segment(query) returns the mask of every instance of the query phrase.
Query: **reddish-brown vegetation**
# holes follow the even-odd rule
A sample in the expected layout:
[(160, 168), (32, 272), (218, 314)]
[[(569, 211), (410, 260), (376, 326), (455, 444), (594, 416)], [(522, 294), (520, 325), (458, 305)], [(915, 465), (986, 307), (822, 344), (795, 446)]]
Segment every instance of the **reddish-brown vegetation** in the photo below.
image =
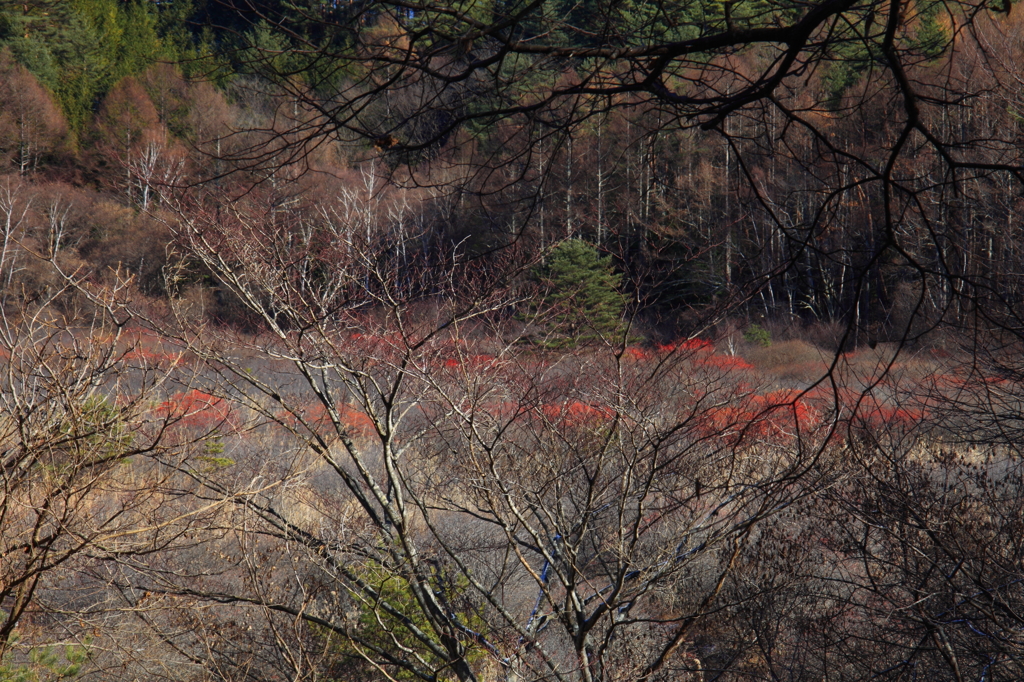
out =
[(216, 432), (227, 433), (238, 427), (241, 420), (236, 408), (225, 398), (215, 396), (197, 389), (193, 389), (177, 394), (160, 404), (156, 412), (168, 421), (170, 428), (186, 430), (191, 433), (208, 434)]

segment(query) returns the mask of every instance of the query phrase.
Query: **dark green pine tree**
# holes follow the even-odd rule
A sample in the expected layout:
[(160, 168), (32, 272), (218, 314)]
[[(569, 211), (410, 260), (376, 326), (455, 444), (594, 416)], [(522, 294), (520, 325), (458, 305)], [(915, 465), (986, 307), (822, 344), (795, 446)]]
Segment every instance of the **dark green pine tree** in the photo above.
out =
[(583, 240), (569, 239), (555, 246), (549, 254), (546, 264), (537, 270), (536, 277), (544, 292), (541, 304), (536, 307), (537, 319), (547, 331), (543, 344), (558, 347), (567, 347), (598, 341), (619, 342), (624, 329), (622, 319), (624, 308), (624, 299), (618, 289), (621, 276), (613, 271), (611, 256), (601, 256), (595, 246)]
[(162, 45), (157, 29), (157, 4), (143, 0), (0, 0), (0, 49), (5, 48), (55, 95), (72, 129), (81, 133), (92, 116), (95, 106), (116, 82), (126, 76), (138, 74), (159, 58), (174, 60), (176, 55)]

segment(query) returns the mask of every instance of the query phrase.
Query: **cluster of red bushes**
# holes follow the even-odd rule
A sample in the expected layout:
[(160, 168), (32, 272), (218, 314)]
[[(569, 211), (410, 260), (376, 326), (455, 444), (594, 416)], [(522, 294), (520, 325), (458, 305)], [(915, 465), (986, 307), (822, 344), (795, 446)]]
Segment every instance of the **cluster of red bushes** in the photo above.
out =
[[(312, 403), (291, 411), (279, 411), (274, 418), (281, 424), (290, 429), (308, 428), (320, 435), (326, 435), (334, 430), (334, 425), (326, 408), (320, 403)], [(340, 403), (335, 406), (341, 424), (351, 437), (364, 437), (374, 433), (375, 429), (372, 419), (364, 412), (349, 404)]]
[(176, 394), (159, 406), (157, 413), (166, 420), (169, 426), (175, 430), (186, 429), (193, 433), (202, 434), (231, 431), (237, 429), (241, 422), (238, 412), (227, 399), (195, 389)]

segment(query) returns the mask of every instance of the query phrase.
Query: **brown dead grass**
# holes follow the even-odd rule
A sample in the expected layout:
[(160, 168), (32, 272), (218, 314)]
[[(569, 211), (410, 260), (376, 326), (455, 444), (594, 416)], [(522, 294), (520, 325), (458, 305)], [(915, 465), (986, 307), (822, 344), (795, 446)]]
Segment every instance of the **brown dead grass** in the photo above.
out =
[(827, 370), (831, 354), (805, 341), (799, 340), (787, 340), (764, 347), (753, 348), (746, 353), (746, 359), (760, 371), (767, 373), (784, 382), (813, 382), (822, 376)]

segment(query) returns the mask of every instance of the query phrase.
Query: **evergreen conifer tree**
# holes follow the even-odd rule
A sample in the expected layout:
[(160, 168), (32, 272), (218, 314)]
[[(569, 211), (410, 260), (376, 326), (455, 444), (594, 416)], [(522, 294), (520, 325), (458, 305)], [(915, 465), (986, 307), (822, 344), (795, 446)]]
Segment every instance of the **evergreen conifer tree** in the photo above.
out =
[(548, 332), (545, 344), (560, 348), (603, 339), (613, 340), (623, 329), (622, 319), (624, 300), (618, 289), (621, 277), (613, 271), (611, 256), (602, 256), (592, 244), (579, 239), (569, 239), (553, 247), (545, 265), (538, 269), (536, 276), (544, 292), (541, 317)]
[(157, 26), (159, 5), (141, 0), (32, 0), (28, 2), (0, 1), (0, 48), (7, 47), (15, 60), (26, 67), (56, 98), (70, 127), (80, 134), (92, 115), (94, 106), (114, 84), (126, 76), (138, 74), (159, 58), (174, 59), (174, 53), (162, 45)]

